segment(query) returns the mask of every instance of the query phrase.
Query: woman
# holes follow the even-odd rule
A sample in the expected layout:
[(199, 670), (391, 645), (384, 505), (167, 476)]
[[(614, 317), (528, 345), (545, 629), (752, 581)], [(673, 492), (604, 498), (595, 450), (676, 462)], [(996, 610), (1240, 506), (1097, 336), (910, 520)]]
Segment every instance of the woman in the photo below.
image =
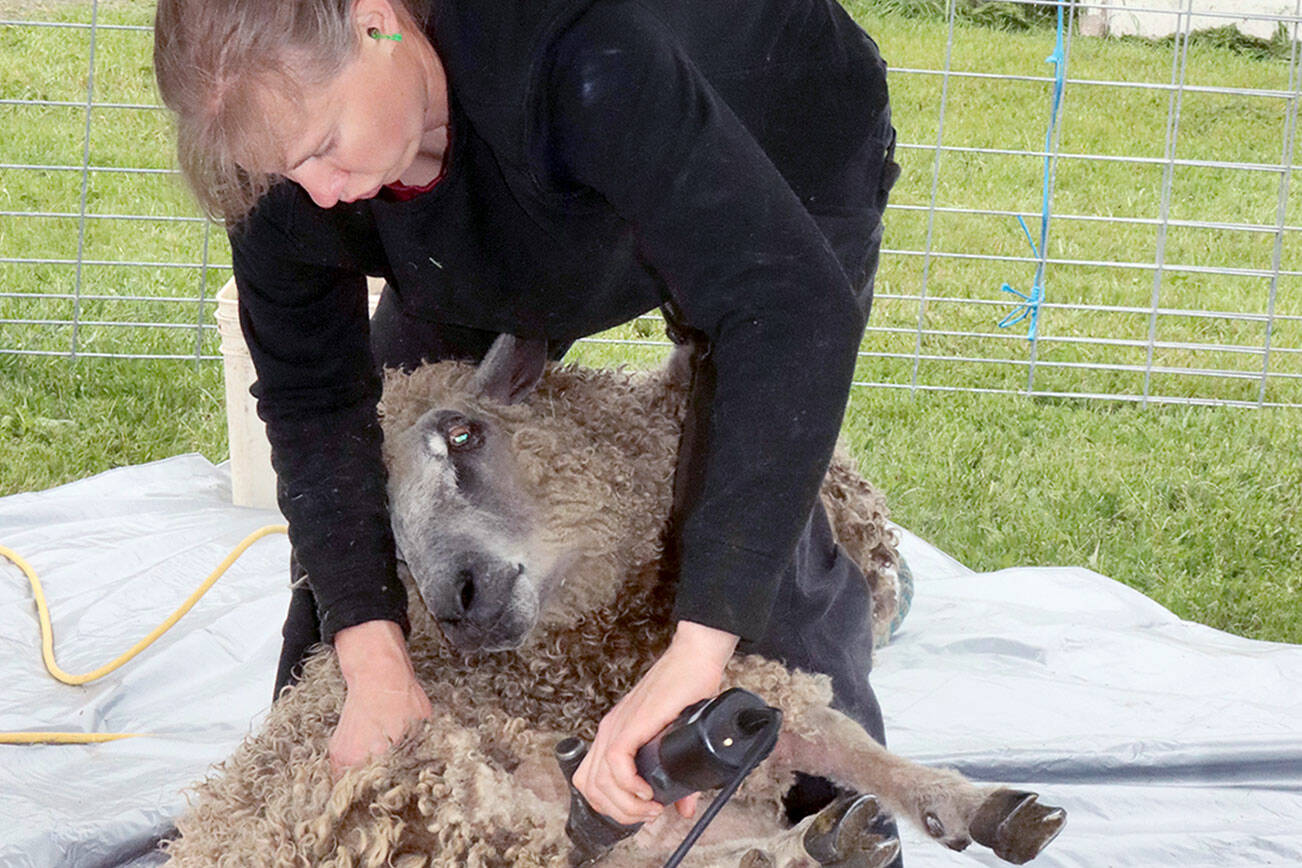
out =
[[(690, 703), (717, 692), (724, 663), (737, 645), (832, 675), (838, 702), (881, 740), (881, 717), (867, 679), (871, 641), (864, 579), (833, 543), (816, 494), (839, 428), (870, 299), (887, 191), (895, 175), (884, 67), (873, 44), (832, 0), (434, 0), (431, 9), (410, 0), (159, 0), (154, 64), (163, 98), (177, 116), (180, 163), (202, 204), (229, 225), (243, 329), (258, 373), (255, 395), (267, 428), (295, 556), (296, 580), (277, 692), (312, 642), (333, 642), (349, 689), (330, 751), (337, 770), (384, 748), (430, 709), (405, 653), (404, 591), (396, 576), (375, 410), (379, 367), (445, 358), (480, 358), (498, 332), (547, 339), (556, 349), (661, 305), (678, 337), (702, 342), (676, 482), (677, 628), (671, 647), (606, 718), (575, 781), (595, 808), (624, 823), (652, 818), (660, 811), (633, 767), (632, 754)], [(368, 333), (364, 275), (384, 275), (388, 286)]]

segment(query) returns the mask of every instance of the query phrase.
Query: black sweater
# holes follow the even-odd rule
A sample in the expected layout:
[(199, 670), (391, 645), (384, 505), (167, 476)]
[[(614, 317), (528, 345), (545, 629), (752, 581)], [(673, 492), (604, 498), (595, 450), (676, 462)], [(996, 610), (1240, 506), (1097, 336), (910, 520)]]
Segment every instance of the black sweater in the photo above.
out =
[(879, 179), (842, 177), (866, 146), (882, 150), (886, 73), (874, 45), (832, 0), (438, 0), (425, 27), (450, 80), (452, 142), (445, 177), (433, 190), (406, 202), (377, 198), (320, 210), (294, 183), (280, 183), (231, 234), (243, 329), (259, 376), (254, 392), (267, 429), (292, 542), (316, 598), (323, 637), (372, 618), (405, 621), (388, 519), (375, 408), (380, 388), (369, 353), (364, 274), (384, 275), (408, 315), (484, 329), (564, 341), (593, 333), (671, 301), (689, 326), (709, 341), (692, 418), (701, 447), (679, 472), (687, 496), (679, 518), (680, 582), (675, 615), (755, 639), (769, 619), (775, 585), (809, 514), (839, 429), (864, 321), (854, 289), (821, 228), (875, 201)]

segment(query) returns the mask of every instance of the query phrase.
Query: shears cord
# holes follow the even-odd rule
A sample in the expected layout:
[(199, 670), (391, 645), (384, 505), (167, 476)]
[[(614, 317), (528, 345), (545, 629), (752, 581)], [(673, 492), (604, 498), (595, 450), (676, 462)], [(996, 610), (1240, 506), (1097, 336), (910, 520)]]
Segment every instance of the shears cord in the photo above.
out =
[[(43, 661), (50, 675), (66, 685), (82, 685), (106, 676), (137, 656), (180, 620), (247, 549), (260, 539), (275, 533), (287, 533), (287, 527), (283, 524), (265, 526), (245, 537), (187, 599), (150, 633), (117, 658), (98, 668), (82, 674), (68, 673), (57, 664), (54, 656), (52, 627), (43, 587), (35, 571), (25, 559), (9, 548), (0, 545), (0, 554), (20, 569), (29, 580), (40, 621)], [(0, 732), (0, 744), (55, 743), (97, 743), (139, 736), (147, 733), (33, 732)]]

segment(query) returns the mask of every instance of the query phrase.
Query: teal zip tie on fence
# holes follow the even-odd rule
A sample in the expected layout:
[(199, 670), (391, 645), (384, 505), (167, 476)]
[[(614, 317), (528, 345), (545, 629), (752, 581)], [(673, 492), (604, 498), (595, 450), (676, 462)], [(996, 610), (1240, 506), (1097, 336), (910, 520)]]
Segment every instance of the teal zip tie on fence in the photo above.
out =
[(1040, 243), (1038, 249), (1023, 218), (1019, 215), (1017, 219), (1027, 238), (1037, 265), (1030, 294), (1024, 294), (1005, 282), (1001, 287), (1003, 291), (1016, 295), (1024, 300), (998, 323), (1000, 328), (1006, 328), (1024, 320), (1028, 321), (1027, 339), (1034, 342), (1038, 333), (1038, 317), (1041, 304), (1045, 296), (1044, 283), (1045, 262), (1040, 251), (1047, 257), (1047, 242), (1051, 211), (1050, 200), (1053, 137), (1056, 130), (1065, 80), (1064, 16), (1061, 3), (1057, 9), (1057, 31), (1055, 49), (1044, 61), (1055, 65), (1054, 80), (1050, 117), (1045, 137), (1043, 174)]

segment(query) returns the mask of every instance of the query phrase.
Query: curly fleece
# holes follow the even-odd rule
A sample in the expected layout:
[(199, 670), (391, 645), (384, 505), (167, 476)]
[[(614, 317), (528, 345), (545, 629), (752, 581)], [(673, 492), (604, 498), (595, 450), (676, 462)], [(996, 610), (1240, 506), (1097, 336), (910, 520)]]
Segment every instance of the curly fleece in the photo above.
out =
[[(391, 750), (332, 784), (326, 750), (345, 695), (334, 653), (325, 647), (306, 663), (302, 680), (278, 699), (262, 727), (194, 789), (189, 810), (176, 824), (181, 837), (164, 845), (175, 865), (285, 865), (504, 866), (563, 865), (569, 848), (563, 829), (569, 799), (551, 752), (556, 740), (574, 733), (592, 739), (597, 723), (668, 644), (673, 588), (661, 565), (686, 390), (679, 365), (651, 373), (552, 366), (525, 404), (489, 405), (470, 395), (471, 366), (440, 362), (406, 375), (388, 374), (381, 413), (386, 436), (411, 425), (430, 407), (447, 407), (490, 422), (510, 438), (547, 543), (574, 553), (567, 577), (524, 648), (504, 653), (462, 654), (445, 643), (414, 592), (410, 646), (415, 669), (433, 704), (435, 714)], [(839, 454), (821, 492), (838, 538), (862, 568), (875, 591), (874, 633), (882, 637), (895, 614), (897, 557), (882, 498)], [(831, 693), (827, 679), (791, 672), (758, 657), (738, 657), (728, 666), (727, 685), (746, 686), (785, 710), (789, 723), (799, 726), (801, 708), (827, 705)], [(778, 830), (779, 800), (790, 775), (759, 770), (725, 812), (752, 810)], [(611, 864), (637, 864), (630, 848), (622, 844)]]

